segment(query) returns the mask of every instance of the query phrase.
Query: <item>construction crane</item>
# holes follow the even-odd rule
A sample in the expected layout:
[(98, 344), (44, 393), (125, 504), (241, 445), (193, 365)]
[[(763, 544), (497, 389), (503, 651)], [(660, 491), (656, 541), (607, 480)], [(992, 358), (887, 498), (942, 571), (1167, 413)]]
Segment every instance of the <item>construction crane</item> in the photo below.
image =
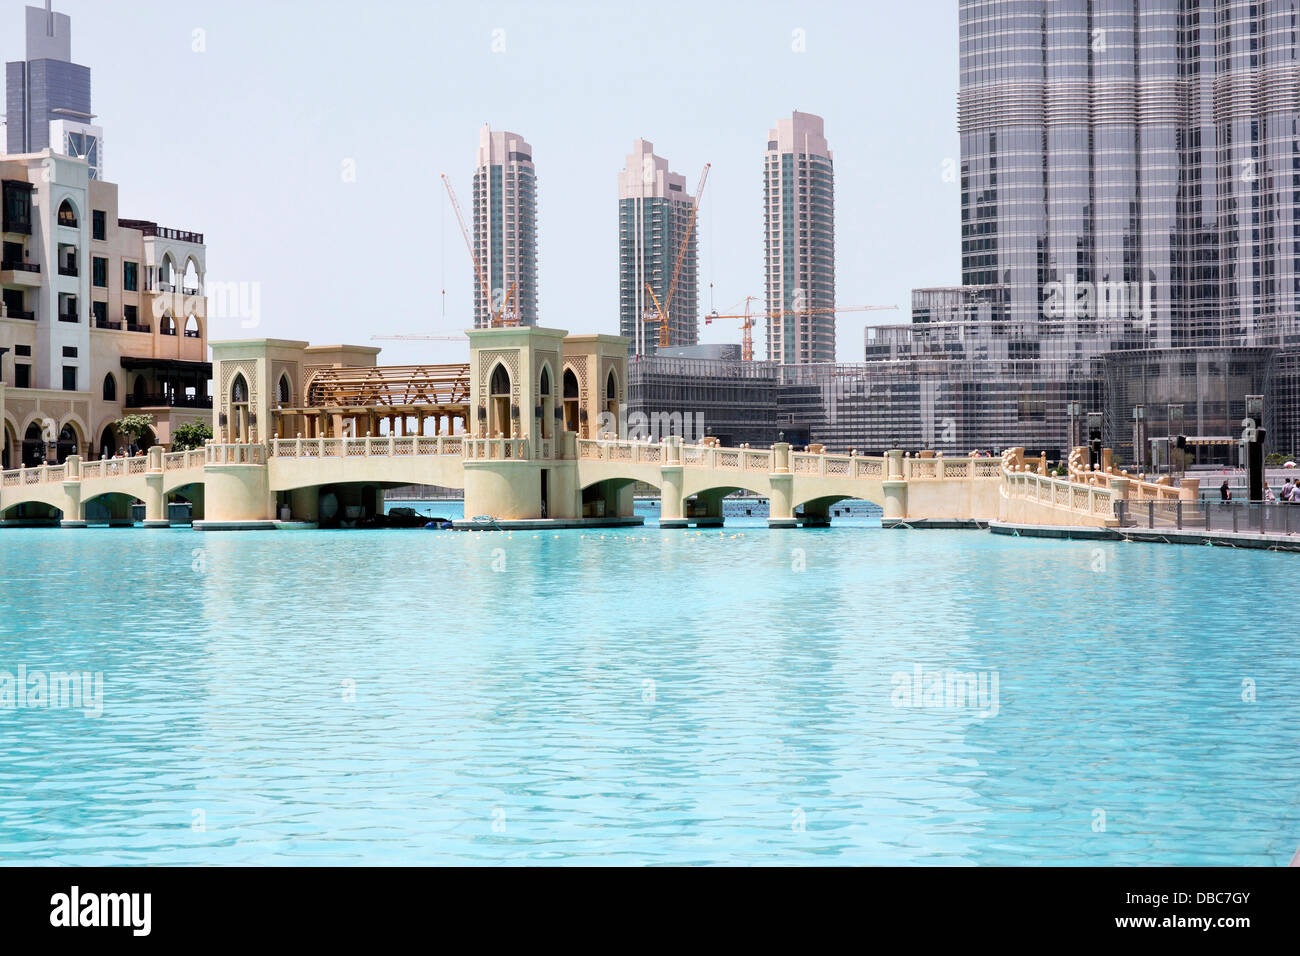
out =
[[(482, 269), (459, 203), (449, 179), (445, 173), (441, 177), (448, 195), (473, 265), (486, 306), (489, 310), (496, 309), (492, 314), (490, 323), (491, 327), (514, 326), (519, 325), (516, 290), (514, 282), (498, 307), (491, 292), (487, 278)], [(506, 311), (513, 298), (515, 308)]]
[(705, 324), (711, 324), (715, 319), (732, 318), (739, 318), (743, 320), (741, 325), (742, 333), (742, 360), (747, 362), (753, 360), (753, 346), (752, 329), (757, 318), (751, 315), (750, 303), (761, 300), (756, 296), (747, 296), (744, 300), (744, 314), (720, 314), (716, 310), (708, 314), (705, 319)]
[[(759, 301), (758, 297), (748, 295), (745, 299), (745, 313), (721, 314), (715, 311), (706, 316), (705, 323), (710, 325), (714, 320), (727, 319), (742, 319), (742, 361), (753, 361), (753, 352), (752, 329), (758, 317), (750, 314), (750, 302)], [(779, 310), (767, 313), (766, 317), (769, 321), (789, 315), (830, 314), (852, 312), (898, 310), (898, 305), (865, 305), (861, 306), (839, 306), (832, 308), (817, 308), (793, 310)]]
[(685, 233), (680, 244), (671, 280), (663, 302), (661, 304), (648, 281), (645, 286), (655, 307), (645, 311), (642, 317), (644, 325), (659, 324), (658, 347), (663, 348), (670, 345), (670, 311), (686, 253), (694, 228), (711, 164), (706, 163), (701, 175)]

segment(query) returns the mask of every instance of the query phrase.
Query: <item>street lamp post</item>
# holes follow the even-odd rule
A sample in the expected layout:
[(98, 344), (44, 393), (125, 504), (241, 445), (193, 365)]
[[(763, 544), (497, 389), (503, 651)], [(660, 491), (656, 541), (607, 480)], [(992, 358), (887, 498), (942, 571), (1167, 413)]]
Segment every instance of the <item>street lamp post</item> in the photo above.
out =
[(1090, 464), (1094, 467), (1101, 467), (1102, 451), (1103, 414), (1099, 412), (1088, 412), (1087, 417), (1087, 436), (1090, 453)]
[(1167, 424), (1170, 472), (1173, 473), (1175, 460), (1177, 460), (1179, 474), (1185, 473), (1185, 447), (1186, 441), (1183, 432), (1184, 408), (1183, 404), (1168, 404)]
[(1138, 473), (1142, 473), (1146, 470), (1144, 466), (1146, 462), (1146, 427), (1145, 406), (1141, 404), (1136, 404), (1133, 410), (1133, 434), (1135, 469)]
[(1069, 420), (1068, 448), (1066, 454), (1067, 459), (1072, 450), (1081, 445), (1079, 430), (1081, 403), (1077, 401), (1068, 401), (1067, 406), (1067, 413)]
[(1264, 423), (1264, 397), (1260, 395), (1246, 395), (1246, 416), (1243, 422), (1242, 444), (1244, 448), (1248, 482), (1248, 501), (1264, 501), (1264, 449), (1266, 434)]

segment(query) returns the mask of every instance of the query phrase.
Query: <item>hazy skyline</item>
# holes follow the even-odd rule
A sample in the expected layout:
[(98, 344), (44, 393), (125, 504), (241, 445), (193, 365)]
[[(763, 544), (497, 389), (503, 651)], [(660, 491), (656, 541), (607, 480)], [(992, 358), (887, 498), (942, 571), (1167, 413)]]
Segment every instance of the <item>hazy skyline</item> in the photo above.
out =
[[(211, 339), (259, 336), (367, 343), (371, 334), (455, 332), (472, 325), (473, 270), (438, 177), (446, 171), (466, 206), (480, 125), (517, 132), (532, 143), (538, 178), (540, 324), (582, 332), (618, 330), (617, 176), (636, 137), (650, 139), (693, 189), (705, 162), (713, 163), (699, 219), (701, 341), (740, 341), (734, 322), (703, 326), (703, 314), (763, 294), (762, 167), (767, 130), (794, 108), (822, 115), (836, 165), (837, 298), (841, 305), (897, 304), (900, 311), (840, 316), (838, 360), (861, 361), (864, 324), (907, 319), (912, 287), (959, 283), (959, 187), (944, 166), (956, 161), (957, 17), (954, 2), (845, 6), (814, 3), (658, 4), (653, 18), (595, 3), (504, 3), (442, 9), (404, 2), (255, 4), (246, 0), (139, 0), (125, 17), (119, 5), (62, 0), (54, 8), (73, 18), (73, 59), (92, 68), (95, 122), (104, 127), (106, 179), (121, 185), (121, 215), (206, 234), (210, 281), (260, 283), (262, 320), (255, 330), (214, 318)], [(23, 58), (23, 1), (0, 3), (0, 59)], [(388, 362), (454, 359), (464, 352), (454, 344), (383, 343)]]

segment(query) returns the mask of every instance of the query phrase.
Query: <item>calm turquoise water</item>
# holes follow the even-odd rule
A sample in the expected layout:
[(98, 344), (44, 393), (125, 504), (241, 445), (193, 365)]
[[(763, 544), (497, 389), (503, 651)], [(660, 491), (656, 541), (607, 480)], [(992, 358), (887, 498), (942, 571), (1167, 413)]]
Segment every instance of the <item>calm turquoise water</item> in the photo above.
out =
[[(300, 532), (206, 534), (182, 530), (0, 530), (0, 670), (103, 672), (103, 716), (67, 709), (0, 707), (0, 860), (10, 863), (519, 863), (1286, 864), (1300, 842), (1300, 623), (1293, 608), (1300, 565), (1293, 556), (1209, 548), (1025, 541), (972, 532), (884, 532), (865, 527), (770, 532), (753, 520), (720, 533), (660, 532), (656, 527), (600, 533)], [(894, 706), (917, 666), (997, 676), (997, 708)]]

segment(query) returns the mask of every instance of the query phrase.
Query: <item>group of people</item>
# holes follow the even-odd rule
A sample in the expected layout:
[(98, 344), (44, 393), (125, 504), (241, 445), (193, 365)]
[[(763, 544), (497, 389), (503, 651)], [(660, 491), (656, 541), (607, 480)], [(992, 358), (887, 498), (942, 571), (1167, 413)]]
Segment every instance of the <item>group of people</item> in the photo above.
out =
[[(1300, 479), (1294, 480), (1288, 476), (1279, 494), (1275, 493), (1266, 481), (1264, 485), (1264, 502), (1284, 502), (1300, 504)], [(1220, 497), (1222, 501), (1232, 501), (1232, 493), (1225, 479), (1220, 488)]]

